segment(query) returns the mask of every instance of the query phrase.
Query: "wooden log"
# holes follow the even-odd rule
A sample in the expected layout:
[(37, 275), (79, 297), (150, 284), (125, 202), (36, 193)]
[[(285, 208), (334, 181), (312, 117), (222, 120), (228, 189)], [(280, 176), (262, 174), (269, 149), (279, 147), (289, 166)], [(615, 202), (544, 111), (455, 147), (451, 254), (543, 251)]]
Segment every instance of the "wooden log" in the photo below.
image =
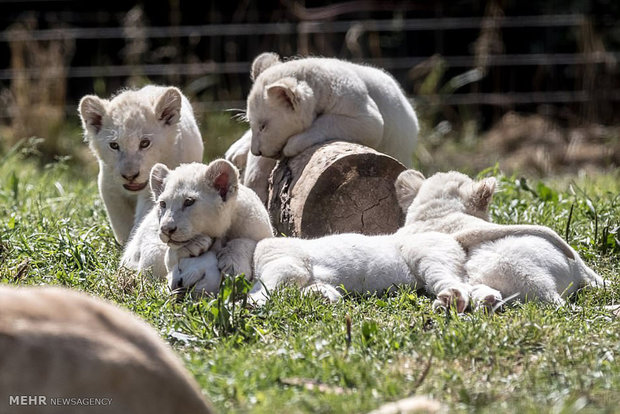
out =
[(334, 141), (317, 145), (292, 158), (280, 160), (272, 172), (269, 187), (268, 209), (277, 232), (290, 236), (306, 238), (314, 238), (337, 233), (353, 232), (371, 235), (393, 233), (402, 225), (404, 218), (396, 198), (394, 184), (397, 176), (406, 168), (395, 159), (370, 148), (349, 142)]

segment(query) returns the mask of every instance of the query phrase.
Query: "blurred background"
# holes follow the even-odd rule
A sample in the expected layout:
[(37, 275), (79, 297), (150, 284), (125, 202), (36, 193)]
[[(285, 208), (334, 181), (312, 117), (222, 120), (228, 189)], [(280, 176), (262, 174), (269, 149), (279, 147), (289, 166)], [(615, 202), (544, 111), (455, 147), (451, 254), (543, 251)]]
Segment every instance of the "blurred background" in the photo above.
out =
[(254, 57), (264, 51), (275, 51), (284, 57), (314, 55), (335, 57), (377, 65), (392, 73), (412, 100), (423, 124), (415, 164), (425, 172), (457, 168), (470, 174), (497, 164), (502, 171), (541, 176), (614, 170), (620, 165), (620, 2), (616, 0), (522, 1), (313, 1), (309, 0), (215, 1), (154, 0), (139, 2), (124, 1), (4, 0), (0, 2), (0, 155), (24, 140), (44, 163), (60, 158), (81, 165), (88, 174), (96, 170), (81, 133), (76, 106), (82, 95), (93, 93), (106, 97), (123, 87), (152, 83), (178, 85), (193, 103), (206, 144), (206, 160), (218, 156), (248, 127), (233, 117), (243, 110), (250, 87), (249, 68)]

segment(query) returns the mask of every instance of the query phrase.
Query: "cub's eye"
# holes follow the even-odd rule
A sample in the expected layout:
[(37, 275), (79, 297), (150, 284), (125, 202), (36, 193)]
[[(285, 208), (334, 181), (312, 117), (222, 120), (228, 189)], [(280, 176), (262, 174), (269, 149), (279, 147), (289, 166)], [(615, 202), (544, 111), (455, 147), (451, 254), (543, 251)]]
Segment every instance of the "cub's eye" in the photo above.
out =
[(267, 123), (261, 123), (259, 126), (259, 132), (263, 132), (266, 129)]
[(151, 142), (150, 140), (145, 138), (140, 141), (139, 147), (140, 149), (144, 149), (148, 148), (151, 144)]
[(164, 201), (160, 201), (159, 204), (159, 205), (161, 209), (165, 209), (166, 207), (166, 203)]
[(193, 205), (195, 201), (195, 199), (191, 198), (186, 198), (184, 202), (184, 207), (187, 207)]
[(116, 142), (111, 142), (110, 141), (109, 146), (112, 150), (118, 151), (119, 149), (119, 144)]

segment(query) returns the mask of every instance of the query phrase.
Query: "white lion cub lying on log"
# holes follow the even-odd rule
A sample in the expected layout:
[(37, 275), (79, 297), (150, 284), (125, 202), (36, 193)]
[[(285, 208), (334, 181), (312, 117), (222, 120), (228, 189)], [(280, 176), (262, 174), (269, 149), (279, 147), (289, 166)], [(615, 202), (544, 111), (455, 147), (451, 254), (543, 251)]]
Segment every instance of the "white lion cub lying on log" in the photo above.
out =
[(99, 164), (98, 185), (115, 238), (122, 246), (126, 243), (135, 224), (139, 223), (153, 206), (148, 184), (150, 170), (155, 163), (163, 163), (172, 169), (180, 164), (202, 160), (203, 144), (190, 103), (177, 88), (150, 85), (138, 90), (125, 90), (109, 100), (92, 95), (84, 96), (80, 101), (79, 110), (86, 139)]
[[(267, 212), (257, 196), (249, 189), (238, 183), (238, 170), (226, 160), (216, 160), (207, 165), (197, 163), (183, 164), (172, 171), (162, 164), (156, 164), (151, 171), (150, 184), (156, 204), (153, 215), (158, 224), (159, 237), (168, 247), (165, 260), (172, 289), (190, 287), (200, 280), (197, 290), (215, 292), (219, 286), (219, 269), (228, 274), (245, 274), (247, 278), (252, 278), (252, 255), (257, 241), (274, 236)], [(187, 257), (196, 257), (191, 260), (185, 260), (181, 267), (179, 260)], [(215, 251), (207, 251), (213, 246)]]
[[(267, 178), (276, 161), (256, 160), (257, 156), (275, 159), (296, 156), (313, 145), (330, 140), (341, 140), (362, 144), (394, 157), (408, 167), (411, 165), (419, 127), (415, 112), (396, 80), (386, 72), (380, 69), (331, 58), (300, 58), (282, 62), (276, 53), (263, 53), (254, 60), (251, 71), (251, 77), (254, 83), (247, 99), (247, 116), (251, 129), (251, 134), (245, 134), (227, 153), (227, 159), (245, 163), (237, 167), (246, 169), (244, 176), (263, 186), (256, 193), (266, 197)], [(247, 153), (249, 147), (252, 153), (244, 157), (243, 153)]]
[(530, 299), (560, 304), (564, 302), (563, 296), (569, 295), (582, 287), (589, 285), (603, 285), (603, 279), (588, 267), (574, 250), (552, 230), (546, 227), (529, 225), (502, 225), (489, 222), (488, 208), (496, 186), (496, 179), (489, 178), (476, 182), (467, 176), (458, 172), (438, 173), (427, 179), (416, 171), (410, 170), (402, 172), (396, 181), (397, 195), (401, 206), (407, 212), (405, 228), (412, 233), (435, 231), (451, 234), (468, 251), (467, 260), (463, 263), (469, 283), (472, 287), (473, 302), (493, 307), (504, 297), (514, 296), (521, 300)]

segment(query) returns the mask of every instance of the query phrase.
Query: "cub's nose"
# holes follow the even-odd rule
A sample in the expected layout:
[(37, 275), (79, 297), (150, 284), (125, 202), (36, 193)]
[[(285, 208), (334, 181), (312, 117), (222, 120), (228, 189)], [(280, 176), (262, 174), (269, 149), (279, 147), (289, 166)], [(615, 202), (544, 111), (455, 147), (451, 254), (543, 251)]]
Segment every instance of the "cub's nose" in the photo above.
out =
[(162, 226), (160, 229), (162, 233), (166, 234), (167, 236), (171, 236), (177, 229), (177, 227), (175, 226)]
[(122, 177), (126, 180), (130, 182), (133, 181), (139, 176), (140, 172), (138, 170), (138, 172), (132, 175), (130, 174), (121, 174)]

